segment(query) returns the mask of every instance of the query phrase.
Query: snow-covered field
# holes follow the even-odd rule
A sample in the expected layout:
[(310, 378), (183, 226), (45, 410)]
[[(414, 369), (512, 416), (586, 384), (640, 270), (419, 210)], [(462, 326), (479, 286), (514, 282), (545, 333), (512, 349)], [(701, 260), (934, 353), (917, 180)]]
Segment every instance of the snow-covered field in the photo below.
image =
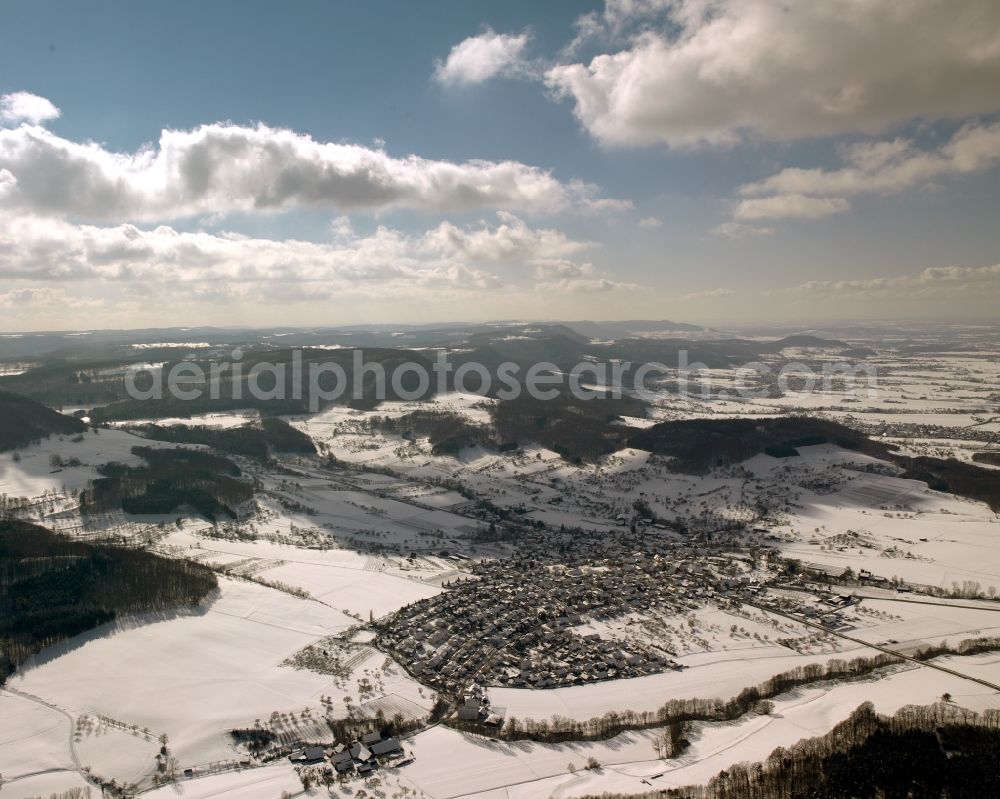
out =
[(548, 719), (555, 715), (581, 721), (601, 716), (612, 711), (655, 711), (671, 699), (728, 699), (738, 694), (743, 687), (760, 684), (770, 677), (797, 667), (826, 661), (834, 657), (846, 659), (877, 654), (874, 650), (860, 645), (840, 652), (827, 655), (799, 655), (779, 646), (759, 647), (749, 654), (738, 650), (719, 653), (711, 652), (676, 659), (686, 666), (684, 670), (578, 686), (563, 687), (541, 691), (535, 689), (491, 688), (490, 694), (492, 701), (518, 719)]
[(228, 413), (213, 413), (195, 414), (190, 417), (177, 417), (138, 419), (111, 423), (117, 426), (137, 426), (147, 424), (154, 424), (162, 426), (169, 426), (184, 425), (194, 427), (210, 427), (220, 429), (229, 429), (239, 427), (258, 420), (261, 414), (255, 410), (250, 409), (242, 411), (236, 411)]
[[(664, 459), (626, 448), (593, 464), (573, 465), (535, 444), (506, 455), (470, 447), (456, 458), (432, 455), (429, 442), (373, 432), (365, 423), (370, 416), (398, 416), (418, 410), (448, 411), (480, 424), (489, 422), (489, 399), (454, 392), (428, 402), (388, 403), (369, 413), (341, 407), (289, 420), (349, 468), (326, 467), (319, 458), (286, 457), (280, 468), (246, 465), (258, 485), (257, 509), (238, 522), (214, 525), (203, 519), (104, 519), (93, 524), (132, 534), (144, 530), (156, 552), (206, 563), (220, 572), (220, 590), (199, 611), (130, 620), (49, 648), (24, 665), (0, 695), (0, 797), (40, 796), (84, 784), (80, 768), (148, 789), (161, 734), (183, 769), (238, 757), (227, 731), (262, 721), (291, 740), (326, 734), (322, 718), (400, 709), (410, 719), (430, 711), (435, 695), (372, 645), (373, 632), (355, 628), (441, 591), (469, 568), (456, 554), (483, 557), (517, 552), (511, 544), (478, 541), (487, 523), (473, 516), (466, 492), (549, 525), (611, 532), (640, 495), (660, 518), (746, 519), (755, 500), (774, 512), (759, 541), (808, 566), (862, 571), (920, 586), (993, 595), (1000, 592), (1000, 518), (981, 503), (934, 492), (921, 483), (897, 478), (888, 464), (829, 446), (802, 447), (796, 458), (759, 457), (700, 476), (673, 473)], [(403, 786), (430, 799), (527, 799), (638, 792), (702, 782), (735, 762), (764, 758), (776, 747), (826, 732), (864, 700), (885, 713), (950, 694), (954, 703), (977, 710), (1000, 706), (997, 693), (957, 676), (909, 664), (857, 683), (815, 685), (777, 697), (771, 716), (749, 715), (730, 724), (695, 724), (690, 750), (677, 760), (656, 760), (652, 730), (589, 744), (496, 743), (435, 725), (404, 741), (415, 762), (381, 772), (384, 796)], [(651, 711), (676, 698), (726, 699), (793, 667), (876, 654), (868, 644), (906, 649), (1000, 634), (1000, 605), (984, 600), (942, 600), (857, 586), (860, 603), (843, 612), (853, 641), (833, 637), (786, 617), (746, 605), (740, 610), (702, 597), (681, 608), (580, 622), (574, 632), (669, 650), (684, 670), (545, 690), (489, 687), (490, 700), (510, 718), (586, 720), (613, 711)], [(978, 451), (1000, 448), (1000, 411), (995, 396), (1000, 364), (994, 351), (954, 353), (945, 358), (880, 351), (871, 361), (881, 369), (875, 393), (863, 376), (849, 377), (822, 394), (787, 386), (780, 396), (722, 397), (737, 384), (732, 370), (705, 370), (699, 377), (715, 392), (693, 398), (664, 393), (645, 418), (623, 421), (640, 428), (662, 419), (764, 417), (802, 411), (849, 423), (909, 452), (970, 459)], [(165, 446), (114, 428), (45, 440), (13, 454), (0, 452), (0, 495), (35, 498), (34, 518), (66, 532), (75, 524), (72, 494), (97, 476), (96, 466), (113, 460), (136, 465), (135, 446)], [(186, 779), (152, 792), (153, 797), (273, 799), (302, 790), (293, 768), (283, 761), (271, 766)], [(958, 673), (1000, 683), (1000, 654), (937, 659)], [(232, 428), (257, 418), (252, 411), (149, 421)], [(337, 674), (301, 667), (316, 647), (339, 657)], [(583, 768), (591, 756), (602, 765), (597, 771)], [(334, 790), (353, 795), (359, 785)], [(681, 540), (664, 529), (655, 535)]]
[[(136, 446), (161, 447), (171, 445), (140, 438), (127, 432), (114, 429), (102, 429), (98, 432), (92, 430), (77, 436), (54, 436), (14, 452), (0, 452), (0, 493), (12, 497), (38, 497), (47, 492), (65, 492), (81, 489), (98, 476), (96, 466), (114, 461), (132, 465), (142, 464), (142, 460), (130, 451)], [(52, 464), (53, 455), (65, 461), (79, 459), (80, 466)]]
[(297, 775), (290, 764), (285, 763), (262, 768), (219, 774), (180, 782), (153, 790), (143, 795), (152, 799), (236, 799), (280, 799), (284, 794), (296, 795), (301, 793), (302, 787)]
[[(985, 592), (991, 587), (1000, 592), (1000, 548), (996, 547), (1000, 518), (983, 504), (933, 491), (922, 483), (857, 471), (849, 465), (872, 461), (825, 446), (803, 448), (803, 459), (841, 474), (842, 483), (835, 490), (818, 494), (804, 488), (797, 489), (797, 507), (790, 510), (788, 523), (774, 527), (774, 534), (789, 539), (779, 545), (783, 554), (808, 562), (839, 568), (865, 569), (888, 578), (896, 576), (910, 583), (948, 589), (972, 581)], [(747, 465), (757, 471), (781, 469), (763, 455)], [(868, 546), (849, 546), (844, 534), (858, 534)]]
[[(748, 716), (732, 724), (695, 724), (691, 749), (675, 760), (657, 760), (653, 754), (641, 761), (630, 761), (616, 752), (606, 760), (597, 759), (605, 766), (597, 771), (563, 772), (548, 778), (528, 781), (506, 788), (507, 795), (519, 799), (534, 799), (542, 797), (598, 795), (605, 792), (637, 793), (703, 783), (736, 762), (764, 760), (779, 746), (788, 747), (804, 737), (823, 735), (860, 704), (871, 701), (878, 712), (891, 713), (906, 705), (933, 703), (945, 692), (952, 693), (952, 701), (976, 710), (997, 706), (996, 694), (956, 678), (917, 667), (895, 672), (876, 681), (802, 689), (777, 698), (772, 714), (765, 716)], [(462, 793), (437, 794), (434, 799), (457, 796)]]
[[(99, 630), (50, 649), (23, 666), (10, 682), (13, 689), (48, 700), (76, 716), (100, 714), (168, 736), (175, 756), (186, 766), (231, 758), (235, 753), (225, 735), (232, 728), (252, 725), (257, 718), (267, 719), (272, 712), (301, 711), (309, 706), (318, 712), (321, 695), (332, 694), (339, 702), (344, 692), (335, 689), (332, 677), (282, 665), (283, 661), (297, 650), (321, 638), (346, 630), (353, 622), (340, 611), (252, 583), (222, 579), (219, 596), (201, 612), (159, 619), (149, 618), (135, 624)], [(415, 684), (398, 671), (385, 679), (385, 693), (399, 694), (418, 704), (422, 701)]]
[(0, 691), (0, 771), (5, 780), (11, 780), (42, 772), (75, 771), (69, 744), (73, 731), (72, 721), (67, 715), (33, 700), (5, 691)]
[(28, 777), (19, 778), (3, 785), (4, 799), (41, 799), (75, 789), (83, 791), (90, 787), (93, 796), (99, 796), (99, 791), (87, 782), (84, 776), (77, 772), (55, 771)]
[[(994, 693), (961, 680), (916, 666), (892, 669), (878, 677), (852, 684), (825, 684), (794, 691), (777, 698), (771, 715), (749, 715), (733, 723), (697, 723), (691, 730), (692, 747), (677, 759), (658, 759), (652, 744), (658, 730), (625, 733), (602, 743), (544, 744), (532, 742), (502, 743), (473, 737), (439, 726), (408, 739), (406, 749), (416, 758), (413, 764), (383, 775), (389, 785), (407, 786), (435, 799), (515, 797), (519, 799), (595, 795), (607, 792), (636, 793), (702, 783), (736, 762), (764, 759), (777, 747), (792, 745), (801, 738), (822, 735), (863, 702), (871, 701), (878, 712), (891, 713), (908, 704), (929, 704), (939, 700), (943, 692), (951, 693), (953, 701), (975, 710), (997, 706)], [(601, 764), (597, 770), (585, 769), (589, 757)]]
[(184, 532), (173, 532), (160, 542), (160, 546), (173, 555), (216, 564), (240, 564), (240, 569), (268, 582), (277, 582), (306, 591), (310, 596), (329, 607), (362, 616), (367, 620), (370, 614), (379, 617), (404, 605), (439, 593), (441, 589), (432, 583), (432, 578), (441, 571), (425, 561), (422, 569), (403, 558), (382, 558), (345, 549), (310, 549), (264, 540), (249, 542), (211, 539)]

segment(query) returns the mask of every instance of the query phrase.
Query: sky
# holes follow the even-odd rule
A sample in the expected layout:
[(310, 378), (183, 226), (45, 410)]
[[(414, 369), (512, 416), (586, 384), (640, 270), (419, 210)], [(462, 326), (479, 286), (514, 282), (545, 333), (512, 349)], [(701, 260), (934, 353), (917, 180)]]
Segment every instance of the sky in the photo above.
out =
[(888, 320), (1000, 321), (1000, 6), (995, 0), (644, 0), (365, 2), (131, 2), (8, 0), (0, 8), (0, 330), (9, 331), (210, 325), (297, 326), (500, 320), (665, 319), (710, 325)]

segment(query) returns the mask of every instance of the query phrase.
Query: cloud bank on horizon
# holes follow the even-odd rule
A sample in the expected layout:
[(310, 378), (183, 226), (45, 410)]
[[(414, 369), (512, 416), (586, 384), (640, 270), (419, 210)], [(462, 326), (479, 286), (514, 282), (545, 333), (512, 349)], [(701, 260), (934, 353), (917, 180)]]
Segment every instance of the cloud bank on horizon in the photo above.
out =
[[(23, 92), (0, 99), (16, 127), (0, 128), (0, 280), (59, 282), (59, 288), (33, 286), (0, 292), (0, 306), (12, 310), (23, 304), (51, 311), (72, 293), (71, 284), (117, 286), (116, 307), (142, 311), (149, 297), (163, 290), (178, 291), (196, 302), (244, 303), (249, 309), (268, 299), (287, 303), (407, 299), (453, 300), (519, 283), (530, 289), (575, 293), (635, 288), (571, 258), (596, 246), (593, 242), (573, 239), (559, 229), (531, 226), (510, 210), (541, 215), (609, 213), (629, 206), (628, 202), (599, 196), (597, 187), (577, 180), (562, 183), (545, 170), (517, 162), (471, 161), (460, 163), (409, 156), (394, 158), (381, 149), (316, 140), (287, 129), (210, 124), (189, 131), (164, 130), (157, 146), (145, 146), (132, 153), (116, 153), (94, 142), (75, 142), (56, 135), (39, 124), (61, 113), (49, 100)], [(485, 211), (497, 219), (460, 226), (445, 220), (415, 236), (380, 224), (370, 235), (357, 234), (343, 213), (332, 222), (330, 241), (255, 238), (232, 231), (180, 230), (162, 222), (243, 214), (275, 214), (313, 208), (352, 213), (405, 209), (426, 214)], [(507, 267), (505, 275), (483, 270), (482, 265)]]
[[(533, 19), (508, 32), (483, 20), (478, 32), (459, 40), (430, 64), (424, 80), (459, 104), (503, 81), (567, 111), (591, 146), (577, 173), (526, 158), (460, 157), (395, 152), (380, 139), (373, 146), (272, 124), (206, 120), (194, 127), (162, 129), (157, 141), (122, 150), (59, 130), (70, 123), (54, 100), (20, 87), (0, 95), (0, 301), (8, 329), (49, 326), (56, 319), (78, 328), (109, 316), (126, 326), (184, 322), (212, 310), (237, 323), (242, 317), (326, 321), (335, 302), (339, 319), (431, 319), (518, 316), (616, 316), (689, 314), (693, 321), (749, 318), (747, 302), (812, 316), (833, 297), (848, 298), (855, 313), (987, 315), (1000, 294), (995, 237), (980, 236), (978, 262), (861, 263), (848, 275), (829, 262), (805, 275), (771, 268), (765, 281), (747, 271), (741, 257), (789, 262), (810, 232), (850, 224), (860, 206), (953, 196), (1000, 168), (1000, 6), (989, 0), (835, 0), (790, 6), (777, 0), (606, 0), (602, 8), (577, 17), (557, 50), (534, 30)], [(696, 186), (643, 186), (632, 197), (612, 166), (636, 158), (652, 171), (688, 162), (733, 164), (729, 185), (710, 209)], [(683, 203), (700, 204), (698, 225), (683, 217)], [(319, 214), (330, 220), (318, 235), (313, 221)], [(693, 268), (702, 252), (712, 268)], [(590, 169), (604, 159), (612, 168)]]

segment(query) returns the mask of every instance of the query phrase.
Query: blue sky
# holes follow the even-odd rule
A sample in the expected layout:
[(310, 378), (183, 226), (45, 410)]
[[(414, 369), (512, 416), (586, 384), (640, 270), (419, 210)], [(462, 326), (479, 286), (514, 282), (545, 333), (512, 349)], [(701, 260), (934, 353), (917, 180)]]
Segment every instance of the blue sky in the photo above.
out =
[(605, 2), (379, 2), (147, 2), (8, 2), (0, 13), (0, 296), (4, 329), (182, 324), (333, 324), (511, 318), (670, 318), (712, 324), (883, 318), (990, 319), (1000, 295), (1000, 124), (1000, 7), (986, 0), (841, 2), (787, 8), (774, 0), (609, 0)]

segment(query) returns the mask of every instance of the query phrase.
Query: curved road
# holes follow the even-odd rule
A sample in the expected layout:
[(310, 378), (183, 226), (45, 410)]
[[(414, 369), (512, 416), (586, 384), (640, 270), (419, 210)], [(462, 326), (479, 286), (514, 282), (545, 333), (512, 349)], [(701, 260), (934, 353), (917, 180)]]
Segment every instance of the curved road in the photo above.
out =
[[(45, 707), (62, 715), (69, 722), (68, 749), (76, 771), (87, 783), (99, 788), (99, 785), (84, 768), (76, 751), (74, 730), (75, 720), (70, 714), (58, 706), (32, 695), (8, 686), (0, 687), (0, 693), (5, 692), (9, 694)], [(4, 780), (0, 785), (10, 783), (30, 777), (53, 773), (67, 772), (73, 773), (74, 769), (60, 768), (54, 768), (28, 774), (24, 774), (9, 780)]]

